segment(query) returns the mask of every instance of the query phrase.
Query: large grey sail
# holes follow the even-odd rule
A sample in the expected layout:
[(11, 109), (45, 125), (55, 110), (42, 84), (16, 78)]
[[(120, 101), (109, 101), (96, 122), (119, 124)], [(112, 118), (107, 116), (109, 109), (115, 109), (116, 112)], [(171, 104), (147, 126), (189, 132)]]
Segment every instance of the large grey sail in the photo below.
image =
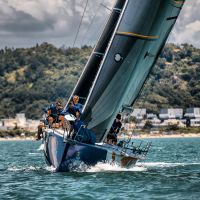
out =
[(121, 109), (124, 104), (131, 105), (137, 97), (145, 81), (161, 50), (164, 45), (169, 34), (176, 20), (183, 5), (184, 1), (180, 0), (143, 0), (141, 3), (141, 0), (127, 0), (120, 18), (118, 24), (117, 24), (104, 58), (99, 69), (98, 74), (96, 78), (87, 100), (84, 111), (84, 118), (88, 124), (88, 128), (93, 129), (97, 136), (97, 141), (102, 141), (113, 121), (117, 112)]

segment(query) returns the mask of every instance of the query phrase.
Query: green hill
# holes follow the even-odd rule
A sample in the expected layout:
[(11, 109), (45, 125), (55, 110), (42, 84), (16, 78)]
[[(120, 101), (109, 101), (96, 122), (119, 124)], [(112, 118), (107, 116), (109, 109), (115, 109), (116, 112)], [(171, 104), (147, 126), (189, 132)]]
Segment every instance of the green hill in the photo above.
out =
[[(0, 108), (0, 118), (8, 117), (12, 117), (19, 112), (25, 112), (27, 117), (35, 119), (41, 117), (43, 107), (48, 105), (57, 98), (63, 99), (63, 104), (69, 96), (83, 69), (93, 48), (85, 46), (81, 48), (77, 48), (59, 49), (50, 44), (44, 43), (31, 48), (12, 49), (8, 48), (0, 50)], [(136, 103), (136, 106), (146, 107), (150, 111), (158, 112), (161, 107), (180, 107), (185, 108), (189, 106), (200, 106), (200, 50), (191, 45), (185, 44), (181, 46), (177, 46), (173, 44), (168, 44), (163, 51), (141, 94), (141, 96)]]

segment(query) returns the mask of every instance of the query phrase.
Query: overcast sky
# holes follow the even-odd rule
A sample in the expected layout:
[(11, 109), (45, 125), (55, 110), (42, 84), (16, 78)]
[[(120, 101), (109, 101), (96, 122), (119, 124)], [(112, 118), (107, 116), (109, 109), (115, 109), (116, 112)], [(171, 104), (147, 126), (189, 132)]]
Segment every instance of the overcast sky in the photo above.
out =
[[(63, 45), (68, 46), (72, 46), (81, 18), (86, 0), (0, 0), (0, 48), (4, 48), (5, 46), (12, 47), (26, 47), (35, 46), (36, 43), (48, 42), (60, 47)], [(188, 42), (200, 48), (200, 0), (186, 0), (186, 2), (180, 16), (170, 37), (169, 42), (180, 43)], [(110, 8), (115, 0), (89, 0), (88, 6), (85, 15), (79, 36), (76, 43), (79, 46), (85, 44), (89, 44), (95, 41), (100, 33), (109, 15), (109, 10), (100, 5), (102, 2)]]

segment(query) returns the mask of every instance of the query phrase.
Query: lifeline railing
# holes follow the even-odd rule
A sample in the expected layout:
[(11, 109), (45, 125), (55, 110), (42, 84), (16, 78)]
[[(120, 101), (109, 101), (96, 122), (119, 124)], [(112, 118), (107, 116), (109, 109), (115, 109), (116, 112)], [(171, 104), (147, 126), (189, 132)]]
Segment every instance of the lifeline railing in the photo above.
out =
[(143, 141), (139, 140), (141, 141), (136, 140), (140, 143), (138, 144), (135, 142), (131, 142), (131, 139), (126, 140), (128, 141), (123, 140), (118, 143), (118, 147), (120, 147), (120, 149), (118, 150), (120, 150), (122, 154), (131, 154), (129, 153), (136, 155), (144, 157), (146, 157), (147, 154), (151, 145), (151, 142), (145, 141)]

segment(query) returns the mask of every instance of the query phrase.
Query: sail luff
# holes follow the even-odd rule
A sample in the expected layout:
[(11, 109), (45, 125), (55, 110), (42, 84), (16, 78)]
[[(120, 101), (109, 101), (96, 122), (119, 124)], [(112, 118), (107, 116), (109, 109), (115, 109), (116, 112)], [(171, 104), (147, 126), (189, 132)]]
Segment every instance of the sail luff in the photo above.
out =
[[(124, 4), (125, 0), (118, 0), (113, 8), (108, 21), (106, 24), (102, 33), (98, 40), (97, 44), (93, 50), (82, 73), (76, 85), (73, 90), (69, 99), (67, 103), (68, 104), (71, 99), (73, 95), (77, 95), (81, 97), (86, 99), (89, 93), (90, 88), (91, 88), (95, 78), (97, 72), (99, 68), (101, 63), (107, 47), (115, 27), (120, 15), (120, 11), (122, 8)], [(80, 103), (84, 103), (84, 100), (83, 102)]]
[(111, 46), (114, 38), (116, 34), (118, 28), (124, 13), (126, 9), (127, 3), (128, 5), (129, 0), (126, 0), (121, 13), (118, 21), (113, 33), (108, 45), (107, 49), (105, 53), (105, 55), (102, 61), (99, 69), (96, 76), (93, 84), (91, 89), (84, 106), (83, 111), (84, 112), (87, 106), (87, 104), (91, 96), (96, 83), (99, 77), (99, 75), (104, 64), (105, 60), (106, 59)]

